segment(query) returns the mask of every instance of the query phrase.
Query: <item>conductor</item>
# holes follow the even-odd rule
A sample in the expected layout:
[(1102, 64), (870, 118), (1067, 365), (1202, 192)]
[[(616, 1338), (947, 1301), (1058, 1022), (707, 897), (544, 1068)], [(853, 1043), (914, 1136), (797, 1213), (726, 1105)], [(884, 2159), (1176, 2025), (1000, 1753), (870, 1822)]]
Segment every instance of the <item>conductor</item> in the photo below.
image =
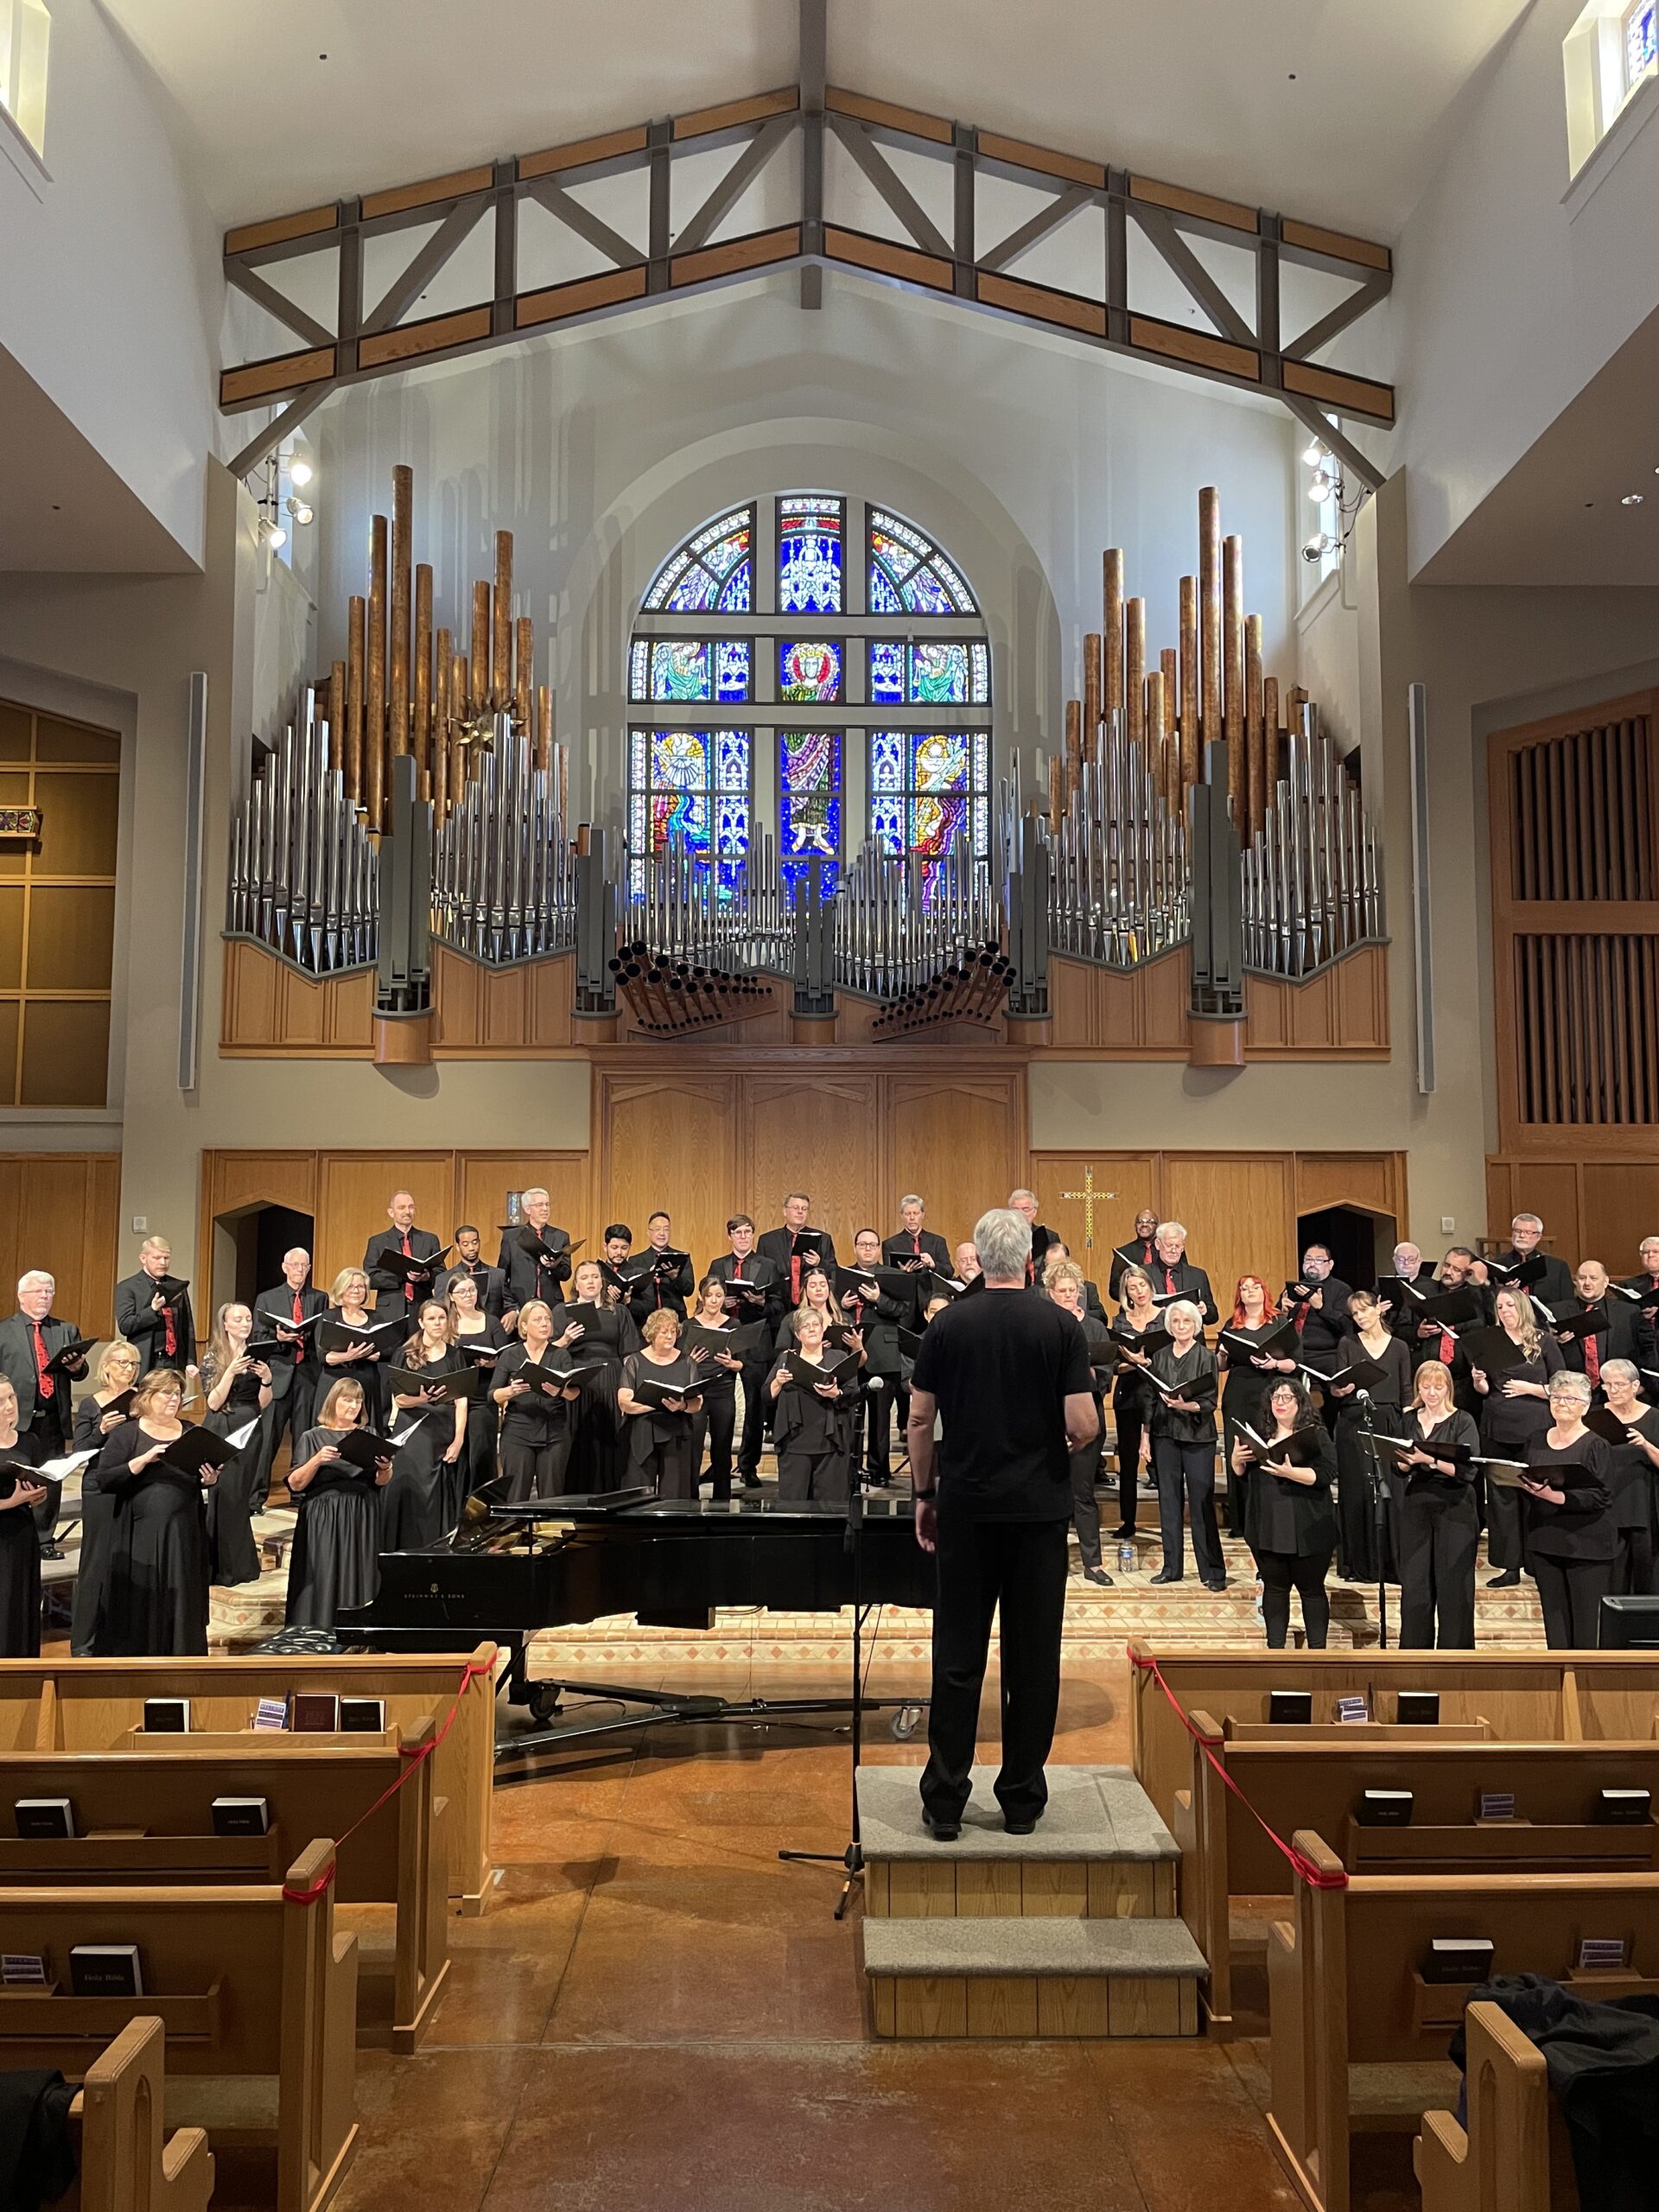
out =
[[(1009, 1834), (1030, 1834), (1047, 1804), (1044, 1770), (1056, 1722), (1071, 1496), (1069, 1455), (1091, 1442), (1100, 1425), (1084, 1333), (1071, 1313), (1026, 1290), (1032, 1225), (1020, 1212), (997, 1208), (982, 1215), (973, 1234), (983, 1272), (982, 1294), (959, 1298), (931, 1322), (916, 1357), (906, 1434), (918, 1543), (938, 1554), (928, 1762), (920, 1781), (924, 1821), (937, 1841), (956, 1840), (966, 1807), (993, 1612), (1001, 1606), (1002, 1765), (995, 1789)], [(941, 1419), (944, 1440), (936, 1457), (935, 1414)]]

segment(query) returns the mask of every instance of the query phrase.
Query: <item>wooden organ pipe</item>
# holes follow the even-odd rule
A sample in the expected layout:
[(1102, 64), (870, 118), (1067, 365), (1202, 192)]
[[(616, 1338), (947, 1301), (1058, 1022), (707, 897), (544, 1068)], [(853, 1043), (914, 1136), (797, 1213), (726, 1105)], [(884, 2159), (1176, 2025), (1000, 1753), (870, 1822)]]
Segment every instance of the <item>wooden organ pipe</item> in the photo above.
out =
[(1127, 600), (1124, 611), (1124, 683), (1128, 734), (1131, 741), (1144, 743), (1146, 736), (1145, 652), (1145, 600), (1138, 596)]
[(430, 753), (432, 793), (436, 821), (441, 823), (447, 815), (449, 803), (449, 753), (453, 660), (449, 630), (440, 627), (435, 640), (435, 674)]
[(329, 765), (332, 771), (344, 772), (347, 703), (346, 663), (342, 659), (336, 659), (332, 665), (329, 691)]
[(1061, 754), (1057, 753), (1050, 756), (1048, 766), (1049, 795), (1047, 799), (1051, 832), (1058, 838), (1067, 804), (1065, 785), (1065, 763)]
[(1083, 743), (1085, 760), (1093, 760), (1098, 754), (1102, 713), (1102, 635), (1095, 632), (1086, 632), (1084, 640)]
[(410, 748), (415, 756), (420, 790), (429, 798), (432, 796), (432, 746), (433, 572), (429, 564), (421, 563), (415, 569), (415, 607)]
[(387, 632), (387, 523), (385, 516), (375, 515), (372, 521), (371, 582), (368, 612), (367, 661), (365, 710), (365, 803), (369, 829), (378, 830), (382, 827), (385, 774), (385, 694)]
[(1228, 787), (1230, 809), (1236, 832), (1242, 839), (1248, 832), (1248, 764), (1245, 749), (1243, 586), (1243, 541), (1238, 536), (1227, 536), (1223, 543), (1223, 707), (1222, 734), (1228, 742)]
[(1107, 715), (1120, 712), (1125, 708), (1122, 632), (1124, 556), (1122, 548), (1109, 548), (1103, 556), (1103, 632), (1104, 656), (1103, 707)]
[(474, 715), (483, 713), (489, 704), (491, 693), (490, 657), (491, 650), (491, 591), (487, 581), (474, 582), (471, 636), (470, 689), (468, 695), (471, 710)]
[(388, 760), (410, 750), (410, 674), (411, 650), (412, 468), (401, 463), (393, 469), (394, 494), (391, 542), (391, 610), (390, 653)]
[(553, 698), (550, 686), (537, 686), (536, 696), (536, 714), (535, 766), (538, 771), (545, 771), (550, 766), (554, 734)]
[(1065, 789), (1067, 802), (1078, 791), (1081, 782), (1082, 754), (1082, 705), (1080, 700), (1070, 699), (1065, 703)]
[(451, 690), (452, 724), (450, 733), (450, 754), (449, 783), (451, 805), (459, 803), (463, 794), (466, 775), (466, 748), (461, 739), (460, 724), (471, 713), (471, 681), (467, 655), (457, 654), (454, 658)]
[(1265, 676), (1262, 686), (1263, 783), (1264, 805), (1273, 804), (1276, 783), (1279, 746), (1280, 689), (1277, 678)]
[(1185, 575), (1179, 581), (1179, 723), (1182, 803), (1184, 809), (1185, 791), (1198, 782), (1200, 757), (1200, 708), (1201, 682), (1198, 653), (1198, 577)]
[(495, 575), (493, 601), (493, 632), (489, 691), (490, 702), (497, 713), (510, 709), (514, 695), (512, 664), (512, 568), (513, 540), (512, 531), (498, 531), (495, 537)]
[(1262, 663), (1262, 620), (1258, 614), (1247, 615), (1244, 626), (1244, 713), (1247, 766), (1246, 791), (1246, 819), (1241, 832), (1245, 838), (1252, 837), (1264, 826), (1266, 809), (1265, 761), (1263, 728), (1264, 677)]
[(1161, 669), (1148, 671), (1144, 678), (1144, 725), (1147, 764), (1156, 788), (1161, 791), (1166, 789), (1166, 745), (1164, 731), (1165, 703), (1165, 680)]
[(348, 599), (346, 752), (346, 792), (354, 804), (362, 804), (363, 789), (365, 653), (365, 600), (359, 594)]
[(1164, 647), (1160, 653), (1162, 718), (1161, 728), (1163, 773), (1161, 786), (1169, 804), (1179, 812), (1181, 805), (1181, 785), (1177, 718), (1179, 709), (1179, 653), (1176, 648)]
[(528, 739), (532, 734), (533, 661), (534, 649), (533, 624), (530, 617), (524, 616), (517, 620), (513, 663), (514, 680), (514, 719), (518, 730)]

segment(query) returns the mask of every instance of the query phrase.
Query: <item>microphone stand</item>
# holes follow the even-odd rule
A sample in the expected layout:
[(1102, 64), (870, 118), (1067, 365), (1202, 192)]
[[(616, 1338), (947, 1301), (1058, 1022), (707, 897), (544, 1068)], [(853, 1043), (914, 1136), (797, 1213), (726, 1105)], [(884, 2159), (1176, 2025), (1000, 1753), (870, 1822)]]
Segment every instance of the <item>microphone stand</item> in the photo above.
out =
[(1372, 1395), (1363, 1389), (1355, 1393), (1361, 1413), (1359, 1438), (1366, 1457), (1372, 1506), (1376, 1564), (1379, 1636), (1379, 1649), (1387, 1649), (1388, 1611), (1385, 1573), (1388, 1523), (1388, 1500), (1373, 1423), (1375, 1408)]

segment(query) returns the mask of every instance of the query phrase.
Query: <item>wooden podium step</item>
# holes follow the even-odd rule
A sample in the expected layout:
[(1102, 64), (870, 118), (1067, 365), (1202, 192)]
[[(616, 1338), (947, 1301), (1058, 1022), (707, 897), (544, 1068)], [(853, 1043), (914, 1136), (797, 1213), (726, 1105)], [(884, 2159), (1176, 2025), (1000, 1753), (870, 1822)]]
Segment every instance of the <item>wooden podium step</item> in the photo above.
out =
[(1087, 1919), (1041, 1916), (920, 1920), (868, 1918), (863, 1924), (864, 1959), (875, 2034), (893, 2037), (1135, 2037), (1192, 2036), (1198, 2032), (1198, 1987), (1205, 1963), (1184, 1922), (1169, 1918)]

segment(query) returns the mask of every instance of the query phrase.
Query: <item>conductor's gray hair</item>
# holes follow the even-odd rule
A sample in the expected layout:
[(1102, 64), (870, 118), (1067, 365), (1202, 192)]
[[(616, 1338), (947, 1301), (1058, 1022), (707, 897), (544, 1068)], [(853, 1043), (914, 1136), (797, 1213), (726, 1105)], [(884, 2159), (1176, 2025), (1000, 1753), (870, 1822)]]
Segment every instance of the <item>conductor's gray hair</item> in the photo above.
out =
[(1032, 1249), (1032, 1226), (1023, 1216), (1007, 1207), (988, 1210), (976, 1222), (973, 1238), (984, 1274), (989, 1281), (1004, 1282), (1024, 1279)]
[(1613, 1358), (1602, 1363), (1600, 1372), (1604, 1379), (1618, 1379), (1630, 1382), (1634, 1387), (1639, 1387), (1640, 1371), (1636, 1363), (1624, 1358)]

